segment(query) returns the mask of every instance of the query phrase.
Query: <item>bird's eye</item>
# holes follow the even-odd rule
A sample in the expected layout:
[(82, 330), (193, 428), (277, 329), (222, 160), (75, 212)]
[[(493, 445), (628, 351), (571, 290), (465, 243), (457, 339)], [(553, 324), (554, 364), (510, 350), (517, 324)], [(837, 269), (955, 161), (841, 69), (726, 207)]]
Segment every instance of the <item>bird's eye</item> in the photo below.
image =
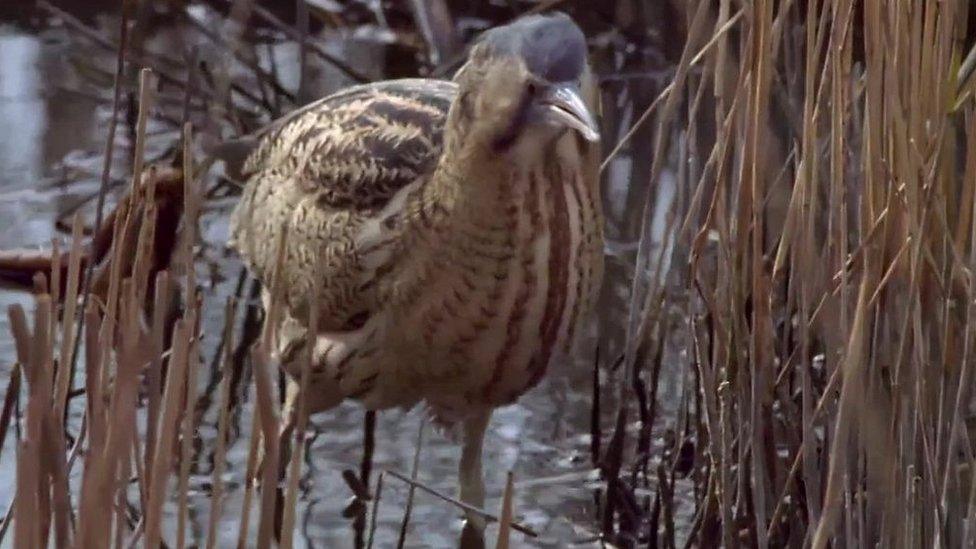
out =
[(535, 96), (537, 93), (538, 89), (538, 85), (534, 82), (529, 82), (527, 88), (527, 92), (529, 96)]

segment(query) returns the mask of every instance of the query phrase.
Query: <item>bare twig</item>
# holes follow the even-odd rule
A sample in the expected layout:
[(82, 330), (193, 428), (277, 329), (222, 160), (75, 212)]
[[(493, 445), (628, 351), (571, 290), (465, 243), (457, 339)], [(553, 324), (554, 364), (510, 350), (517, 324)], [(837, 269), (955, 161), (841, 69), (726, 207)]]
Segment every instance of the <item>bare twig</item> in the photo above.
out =
[[(384, 473), (392, 476), (412, 486), (455, 506), (464, 511), (477, 514), (484, 518), (487, 522), (499, 522), (498, 517), (484, 510), (465, 503), (450, 496), (444, 494), (418, 481), (412, 479), (392, 470), (385, 470)], [(517, 522), (511, 522), (511, 528), (531, 537), (539, 537), (537, 533), (529, 527)]]

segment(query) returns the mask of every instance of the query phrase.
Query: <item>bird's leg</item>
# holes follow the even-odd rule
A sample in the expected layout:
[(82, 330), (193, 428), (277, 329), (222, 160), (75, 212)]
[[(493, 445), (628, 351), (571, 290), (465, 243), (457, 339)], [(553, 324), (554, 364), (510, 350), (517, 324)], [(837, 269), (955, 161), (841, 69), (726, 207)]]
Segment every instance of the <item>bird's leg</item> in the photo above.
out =
[[(490, 410), (475, 415), (465, 420), (463, 427), (463, 446), (459, 469), (460, 498), (463, 502), (480, 509), (484, 507), (485, 495), (484, 481), (482, 471), (482, 455), (484, 435), (492, 413)], [(483, 516), (467, 511), (467, 517), (462, 535), (461, 547), (483, 546), (483, 535), (486, 523)], [(482, 541), (479, 545), (476, 540)]]
[(297, 421), (298, 411), (298, 398), (300, 390), (300, 386), (294, 379), (286, 376), (286, 387), (285, 402), (282, 408), (281, 417), (281, 423), (279, 429), (279, 451), (282, 458), (281, 462), (287, 469), (288, 460), (290, 459), (291, 441)]
[(276, 540), (280, 541), (283, 522), (284, 502), (284, 494), (281, 481), (286, 480), (291, 457), (293, 432), (297, 423), (298, 407), (298, 397), (300, 390), (299, 384), (289, 376), (286, 376), (286, 387), (285, 402), (282, 408), (278, 437), (279, 459), (278, 486), (274, 488), (276, 492), (275, 519), (275, 534)]

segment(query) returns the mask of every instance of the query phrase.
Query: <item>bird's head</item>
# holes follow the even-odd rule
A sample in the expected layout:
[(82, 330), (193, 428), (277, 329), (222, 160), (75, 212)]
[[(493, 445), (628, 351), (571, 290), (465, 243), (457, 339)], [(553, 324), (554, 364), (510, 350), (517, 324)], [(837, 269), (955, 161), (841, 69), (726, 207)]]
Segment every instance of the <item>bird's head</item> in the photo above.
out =
[(585, 37), (575, 23), (565, 14), (557, 13), (552, 15), (524, 17), (510, 24), (487, 31), (472, 49), (467, 62), (455, 78), (459, 86), (459, 95), (454, 109), (461, 140), (473, 138), (488, 145), (495, 154), (513, 150), (530, 136), (534, 142), (544, 142), (571, 130), (590, 142), (599, 140), (598, 128), (593, 115), (583, 98), (582, 86), (589, 77)]

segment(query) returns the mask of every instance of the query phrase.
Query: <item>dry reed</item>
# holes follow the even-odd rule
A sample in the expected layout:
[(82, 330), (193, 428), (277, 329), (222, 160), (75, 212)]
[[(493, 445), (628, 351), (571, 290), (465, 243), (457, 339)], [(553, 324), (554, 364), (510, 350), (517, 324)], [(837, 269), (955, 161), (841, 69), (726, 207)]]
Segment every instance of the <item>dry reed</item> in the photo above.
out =
[[(658, 397), (652, 357), (678, 343), (691, 346), (686, 373), (697, 387), (684, 400), (685, 432), (660, 448), (659, 489), (654, 501), (630, 510), (613, 485), (630, 472), (603, 460), (608, 486), (604, 535), (621, 543), (694, 543), (704, 546), (905, 546), (922, 545), (967, 546), (971, 543), (973, 446), (967, 425), (972, 415), (973, 280), (976, 125), (972, 99), (961, 102), (958, 69), (966, 53), (966, 2), (807, 1), (778, 3), (760, 0), (748, 3), (734, 35), (724, 34), (704, 55), (705, 70), (688, 77), (681, 62), (670, 96), (686, 103), (684, 112), (666, 106), (657, 117), (658, 140), (688, 144), (654, 160), (651, 183), (660, 181), (660, 162), (677, 162), (679, 182), (686, 181), (664, 230), (687, 264), (672, 264), (665, 287), (656, 275), (636, 276), (632, 303), (645, 296), (633, 319), (625, 365), (637, 361), (632, 389), (619, 406), (643, 408)], [(731, 22), (730, 2), (694, 4), (684, 60), (710, 19), (716, 31)], [(695, 510), (690, 526), (675, 534), (671, 487), (689, 474)], [(650, 229), (642, 232), (637, 274), (669, 264), (663, 253), (650, 262)], [(631, 489), (641, 485), (640, 455), (625, 455), (612, 461), (632, 464)], [(661, 192), (651, 193), (643, 218), (648, 225)], [(695, 449), (690, 471), (680, 461), (683, 444)], [(627, 436), (631, 447), (641, 447), (640, 437)]]

